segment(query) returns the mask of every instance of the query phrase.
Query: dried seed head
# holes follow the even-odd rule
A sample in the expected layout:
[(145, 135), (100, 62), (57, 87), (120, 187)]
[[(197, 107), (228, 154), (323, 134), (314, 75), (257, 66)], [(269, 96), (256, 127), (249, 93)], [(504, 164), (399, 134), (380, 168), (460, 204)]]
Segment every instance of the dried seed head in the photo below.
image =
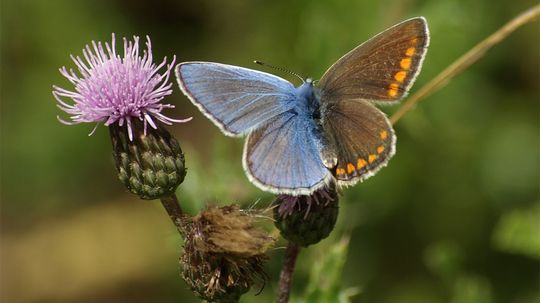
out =
[(252, 214), (243, 211), (236, 205), (221, 207), (210, 206), (186, 225), (186, 235), (183, 254), (180, 259), (182, 267), (182, 276), (191, 289), (200, 297), (211, 302), (235, 302), (256, 283), (265, 283), (266, 275), (263, 270), (263, 264), (268, 258), (265, 254), (266, 250), (273, 244), (274, 240), (263, 231), (253, 225), (254, 219)]

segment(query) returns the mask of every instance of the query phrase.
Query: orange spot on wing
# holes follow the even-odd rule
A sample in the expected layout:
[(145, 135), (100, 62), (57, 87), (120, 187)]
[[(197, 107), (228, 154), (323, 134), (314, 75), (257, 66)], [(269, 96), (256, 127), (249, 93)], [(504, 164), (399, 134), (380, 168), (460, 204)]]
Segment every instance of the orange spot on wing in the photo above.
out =
[(377, 148), (377, 153), (379, 154), (383, 153), (385, 149), (384, 146), (382, 146), (382, 145)]
[(398, 90), (399, 86), (398, 84), (393, 83), (391, 84), (390, 85), (388, 91), (388, 96), (393, 97), (394, 97), (398, 94)]
[(383, 141), (384, 140), (387, 138), (388, 134), (386, 130), (384, 130), (380, 132), (380, 137)]
[(369, 163), (373, 163), (378, 157), (378, 156), (374, 154), (370, 154), (368, 157), (368, 161)]
[(367, 161), (363, 159), (359, 158), (357, 164), (357, 169), (360, 169), (367, 165)]
[(409, 58), (405, 58), (400, 61), (400, 66), (402, 69), (406, 69), (406, 70), (410, 68), (411, 64), (411, 59)]
[(417, 44), (418, 40), (418, 38), (413, 38), (415, 39), (411, 39), (410, 41), (412, 45), (413, 45)]
[(399, 82), (403, 82), (406, 77), (407, 73), (406, 71), (400, 71), (398, 72), (394, 75), (394, 79)]
[(415, 53), (415, 48), (413, 47), (411, 47), (407, 49), (405, 53), (406, 55), (406, 56), (410, 57), (414, 55)]
[(342, 168), (337, 168), (336, 171), (336, 175), (343, 175), (345, 174), (345, 170)]
[(347, 166), (347, 170), (348, 174), (350, 174), (355, 171), (355, 167), (352, 163), (348, 163)]

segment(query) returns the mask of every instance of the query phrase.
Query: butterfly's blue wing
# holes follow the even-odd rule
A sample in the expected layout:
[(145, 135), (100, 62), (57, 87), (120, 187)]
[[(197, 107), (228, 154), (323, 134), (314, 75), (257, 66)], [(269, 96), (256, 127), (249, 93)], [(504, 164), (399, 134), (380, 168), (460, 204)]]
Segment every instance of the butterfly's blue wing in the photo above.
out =
[(232, 136), (244, 135), (259, 127), (268, 120), (294, 107), (295, 89), (291, 83), (281, 78), (267, 73), (230, 65), (206, 62), (187, 62), (179, 64), (176, 68), (176, 76), (181, 89), (197, 107), (227, 135)]
[(253, 183), (266, 191), (296, 195), (310, 193), (322, 186), (332, 178), (331, 174), (323, 165), (320, 154), (320, 145), (315, 130), (315, 123), (307, 117), (299, 114), (292, 109), (272, 119), (262, 127), (253, 132), (248, 136), (244, 149), (243, 164), (248, 176)]

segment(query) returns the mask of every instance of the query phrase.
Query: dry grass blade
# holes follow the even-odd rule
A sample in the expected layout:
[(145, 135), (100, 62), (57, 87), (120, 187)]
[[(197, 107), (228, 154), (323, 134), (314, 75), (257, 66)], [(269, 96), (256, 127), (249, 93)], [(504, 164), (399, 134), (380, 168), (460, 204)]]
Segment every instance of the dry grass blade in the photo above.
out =
[(420, 89), (408, 99), (390, 119), (394, 125), (403, 115), (409, 111), (420, 101), (441, 88), (451, 79), (470, 66), (480, 58), (492, 47), (500, 42), (517, 29), (522, 26), (530, 22), (537, 20), (540, 16), (540, 4), (528, 9), (510, 21), (498, 30), (473, 48), (458, 59)]

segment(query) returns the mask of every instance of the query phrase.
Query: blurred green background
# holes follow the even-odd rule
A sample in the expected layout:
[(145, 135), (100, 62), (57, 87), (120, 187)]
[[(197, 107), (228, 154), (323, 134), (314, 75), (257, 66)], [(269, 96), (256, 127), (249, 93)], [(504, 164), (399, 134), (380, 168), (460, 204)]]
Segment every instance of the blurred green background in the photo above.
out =
[[(422, 72), (413, 88), (414, 92), (462, 54), (520, 12), (538, 2), (530, 0), (502, 1), (481, 0), (401, 1), (304, 0), (292, 1), (175, 1), (171, 0), (57, 1), (6, 0), (1, 1), (1, 225), (0, 302), (198, 302), (179, 277), (177, 260), (182, 243), (158, 201), (141, 201), (127, 193), (116, 179), (107, 128), (101, 126), (92, 138), (87, 136), (94, 125), (63, 126), (56, 119), (60, 112), (51, 93), (53, 83), (69, 89), (73, 87), (57, 71), (61, 66), (74, 67), (68, 54), (78, 55), (90, 40), (109, 41), (112, 31), (118, 36), (151, 35), (155, 58), (177, 56), (178, 61), (207, 60), (257, 68), (252, 62), (256, 58), (316, 78), (340, 56), (373, 35), (406, 18), (421, 15), (428, 19), (432, 40)], [(540, 279), (539, 114), (540, 29), (538, 21), (518, 30), (465, 72), (422, 103), (395, 125), (398, 137), (397, 153), (387, 167), (368, 181), (343, 191), (339, 221), (331, 237), (301, 253), (294, 282), (293, 299), (319, 298), (319, 302), (349, 298), (353, 302), (538, 303)], [(250, 185), (241, 168), (242, 140), (224, 137), (178, 90), (175, 82), (173, 95), (165, 100), (178, 106), (166, 114), (179, 118), (194, 116), (192, 122), (171, 127), (186, 153), (189, 172), (178, 194), (184, 206), (194, 214), (207, 203), (239, 203), (247, 207), (259, 200), (259, 208), (269, 205), (274, 198)], [(267, 269), (270, 279), (260, 296), (253, 291), (244, 296), (241, 302), (273, 302), (285, 243), (281, 240), (271, 252)], [(332, 287), (333, 300), (316, 294)], [(398, 107), (384, 107), (390, 115)]]

